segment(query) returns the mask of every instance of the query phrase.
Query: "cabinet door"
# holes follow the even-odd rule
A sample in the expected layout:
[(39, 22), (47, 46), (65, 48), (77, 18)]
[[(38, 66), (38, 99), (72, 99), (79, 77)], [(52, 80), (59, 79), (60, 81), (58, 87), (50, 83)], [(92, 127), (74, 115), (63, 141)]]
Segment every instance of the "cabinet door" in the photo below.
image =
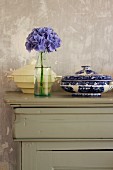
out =
[(38, 170), (109, 170), (113, 170), (113, 152), (111, 151), (37, 151), (37, 161), (36, 168)]
[[(69, 141), (66, 145), (66, 142), (51, 142), (49, 145), (49, 142), (22, 142), (22, 170), (113, 170), (113, 149), (103, 149), (99, 150), (98, 148), (93, 149), (95, 148), (88, 147), (91, 149), (84, 149), (80, 148), (81, 144), (78, 145), (80, 145), (77, 150), (76, 146), (74, 149), (74, 143), (70, 142)], [(90, 142), (89, 145), (90, 147)]]

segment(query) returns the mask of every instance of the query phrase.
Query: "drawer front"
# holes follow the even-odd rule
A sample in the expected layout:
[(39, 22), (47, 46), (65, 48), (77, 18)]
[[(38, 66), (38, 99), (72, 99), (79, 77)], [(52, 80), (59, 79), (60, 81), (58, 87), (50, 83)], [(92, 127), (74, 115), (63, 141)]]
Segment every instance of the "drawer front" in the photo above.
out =
[(111, 114), (88, 114), (84, 113), (85, 114), (63, 114), (55, 115), (57, 114), (51, 115), (26, 115), (22, 115), (20, 114), (16, 115), (16, 119), (14, 123), (14, 127), (13, 130), (14, 134), (13, 137), (16, 138), (20, 139), (25, 138), (113, 138), (113, 115)]

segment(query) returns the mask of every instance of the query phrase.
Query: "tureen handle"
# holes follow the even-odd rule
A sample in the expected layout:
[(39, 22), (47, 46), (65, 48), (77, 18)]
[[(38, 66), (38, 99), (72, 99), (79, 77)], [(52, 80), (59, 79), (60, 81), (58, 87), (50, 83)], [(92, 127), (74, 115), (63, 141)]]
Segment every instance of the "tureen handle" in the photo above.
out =
[(113, 80), (111, 83), (110, 81), (109, 87), (109, 91), (113, 89)]

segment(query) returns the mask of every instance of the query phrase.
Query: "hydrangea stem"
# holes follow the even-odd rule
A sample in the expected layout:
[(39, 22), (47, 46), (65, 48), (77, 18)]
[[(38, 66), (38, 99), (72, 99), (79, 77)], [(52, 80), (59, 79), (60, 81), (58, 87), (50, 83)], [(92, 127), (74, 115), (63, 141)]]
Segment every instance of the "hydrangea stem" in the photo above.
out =
[(41, 52), (40, 55), (41, 59), (40, 57), (41, 67), (41, 71), (40, 84), (40, 95), (43, 95), (44, 91), (43, 86), (43, 52)]

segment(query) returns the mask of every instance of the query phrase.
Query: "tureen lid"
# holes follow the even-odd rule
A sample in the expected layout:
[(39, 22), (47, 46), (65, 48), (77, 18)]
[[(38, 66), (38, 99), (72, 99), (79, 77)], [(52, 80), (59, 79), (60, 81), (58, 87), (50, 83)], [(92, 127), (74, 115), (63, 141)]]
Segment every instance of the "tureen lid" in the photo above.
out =
[(96, 72), (91, 70), (90, 67), (91, 66), (81, 66), (83, 69), (79, 71), (76, 72), (75, 75), (69, 76), (64, 76), (62, 79), (62, 81), (94, 81), (92, 80), (97, 81), (112, 81), (112, 77), (108, 75), (104, 75), (96, 73)]

